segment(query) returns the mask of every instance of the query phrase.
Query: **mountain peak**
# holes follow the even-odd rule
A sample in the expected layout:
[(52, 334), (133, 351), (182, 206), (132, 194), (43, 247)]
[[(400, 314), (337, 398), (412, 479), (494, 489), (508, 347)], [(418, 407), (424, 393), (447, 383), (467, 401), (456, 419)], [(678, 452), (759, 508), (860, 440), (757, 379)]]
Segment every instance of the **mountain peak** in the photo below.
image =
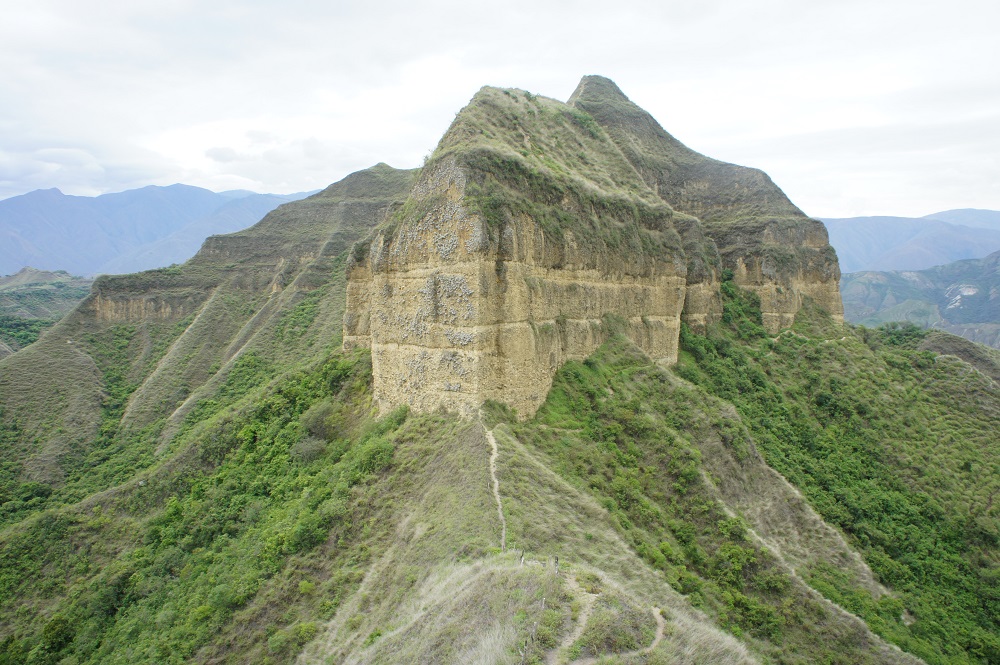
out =
[(632, 103), (613, 80), (599, 75), (585, 75), (581, 80), (576, 89), (570, 97), (567, 103), (572, 106), (577, 100), (582, 99), (593, 101), (618, 101)]

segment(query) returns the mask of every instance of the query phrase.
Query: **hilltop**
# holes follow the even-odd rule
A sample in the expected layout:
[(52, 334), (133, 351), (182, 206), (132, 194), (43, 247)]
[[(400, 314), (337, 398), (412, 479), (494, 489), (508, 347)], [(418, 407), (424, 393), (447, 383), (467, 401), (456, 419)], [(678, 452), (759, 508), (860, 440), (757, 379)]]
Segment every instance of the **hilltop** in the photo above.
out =
[(504, 402), (525, 415), (532, 415), (544, 398), (555, 370), (568, 360), (585, 358), (607, 338), (603, 316), (624, 318), (628, 337), (654, 359), (675, 363), (681, 322), (701, 330), (721, 314), (720, 283), (724, 272), (760, 298), (764, 325), (772, 333), (788, 326), (807, 299), (841, 317), (837, 262), (822, 224), (801, 213), (762, 172), (712, 160), (681, 145), (607, 79), (585, 76), (567, 104), (518, 90), (482, 89), (456, 118), (421, 173), (404, 206), (355, 251), (350, 272), (345, 330), (346, 346), (372, 348), (376, 400), (383, 409), (405, 403), (420, 411), (445, 407), (473, 415), (486, 398)]
[(41, 271), (27, 266), (13, 275), (0, 277), (0, 357), (7, 355), (35, 341), (38, 335), (75, 307), (89, 292), (92, 280), (73, 276), (63, 271)]
[(1000, 457), (994, 429), (1000, 414), (999, 363), (975, 344), (910, 328), (854, 328), (841, 321), (838, 263), (821, 223), (806, 216), (760, 171), (714, 161), (681, 145), (607, 79), (586, 76), (567, 104), (514, 89), (483, 88), (460, 113), (422, 170), (375, 165), (302, 200), (282, 205), (244, 232), (212, 237), (182, 266), (96, 279), (88, 297), (37, 342), (0, 362), (0, 662), (58, 663), (620, 663), (988, 663), (1000, 660), (1000, 505)]

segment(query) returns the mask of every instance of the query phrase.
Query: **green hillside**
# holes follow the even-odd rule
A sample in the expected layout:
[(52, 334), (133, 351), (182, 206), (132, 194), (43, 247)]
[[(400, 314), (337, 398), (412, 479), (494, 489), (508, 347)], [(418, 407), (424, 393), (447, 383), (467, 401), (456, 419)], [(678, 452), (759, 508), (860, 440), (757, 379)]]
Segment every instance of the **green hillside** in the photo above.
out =
[[(372, 354), (342, 348), (348, 265), (380, 229), (421, 211), (406, 208), (421, 174), (380, 165), (351, 175), (308, 199), (281, 206), (249, 230), (208, 239), (197, 256), (182, 266), (96, 280), (88, 297), (39, 340), (0, 362), (0, 663), (535, 663), (649, 665), (669, 663), (1000, 663), (1000, 443), (1000, 364), (995, 353), (965, 340), (911, 326), (852, 327), (807, 301), (790, 330), (766, 334), (758, 297), (739, 288), (724, 263), (746, 250), (773, 256), (778, 231), (813, 227), (763, 174), (687, 154), (626, 109), (617, 115), (580, 87), (575, 115), (522, 91), (485, 89), (455, 123), (429, 164), (451, 157), (480, 168), (479, 200), (486, 223), (492, 209), (540, 218), (539, 240), (570, 227), (586, 251), (687, 252), (691, 270), (719, 271), (722, 314), (697, 333), (683, 326), (677, 365), (656, 364), (625, 336), (627, 321), (605, 316), (603, 343), (590, 357), (562, 364), (541, 407), (531, 418), (489, 401), (475, 418), (374, 407)], [(791, 260), (837, 267), (818, 243)], [(674, 178), (691, 186), (675, 208), (665, 193)], [(732, 176), (743, 186), (716, 196), (704, 193)], [(712, 254), (697, 214), (724, 248)], [(481, 117), (516, 103), (520, 117)], [(607, 229), (594, 220), (628, 221)]]
[[(71, 276), (63, 271), (52, 272), (25, 268), (15, 274), (0, 278), (0, 344), (4, 344), (13, 352), (36, 341), (39, 335), (75, 307), (88, 295), (92, 280)], [(0, 349), (0, 358), (5, 355)]]
[(869, 326), (891, 321), (908, 321), (920, 326), (941, 329), (977, 342), (1000, 348), (1000, 251), (982, 258), (959, 261), (918, 271), (862, 272), (844, 275), (841, 286), (846, 319)]
[[(458, 654), (494, 649), (498, 662), (516, 662), (516, 649), (534, 629), (531, 659), (563, 644), (567, 655), (639, 650), (657, 635), (651, 607), (662, 609), (669, 630), (642, 662), (667, 662), (680, 652), (750, 662), (750, 658), (791, 662), (905, 662), (905, 657), (872, 643), (867, 631), (804, 584), (865, 619), (872, 630), (928, 662), (990, 662), (997, 654), (997, 516), (988, 499), (998, 488), (996, 444), (989, 433), (1000, 412), (997, 386), (955, 358), (915, 350), (919, 332), (823, 330), (814, 320), (774, 340), (760, 337), (752, 307), (736, 295), (726, 304), (729, 321), (706, 337), (685, 335), (685, 360), (672, 372), (653, 365), (623, 338), (615, 338), (586, 362), (566, 365), (538, 417), (521, 424), (499, 408), (487, 412), (499, 448), (498, 479), (507, 528), (506, 553), (500, 550), (500, 524), (489, 489), (489, 450), (482, 425), (440, 416), (370, 416), (367, 358), (336, 351), (270, 382), (246, 361), (184, 425), (169, 453), (107, 492), (77, 489), (85, 498), (42, 511), (30, 504), (65, 496), (64, 491), (25, 500), (2, 536), (5, 645), (10, 662), (56, 662), (71, 653), (76, 662), (284, 662), (293, 654), (380, 654), (375, 662), (457, 662)], [(764, 459), (798, 487), (827, 521), (843, 530), (891, 593), (887, 594), (794, 499)], [(588, 587), (600, 604), (574, 643), (574, 606), (589, 599)], [(471, 625), (496, 625), (489, 645)]]

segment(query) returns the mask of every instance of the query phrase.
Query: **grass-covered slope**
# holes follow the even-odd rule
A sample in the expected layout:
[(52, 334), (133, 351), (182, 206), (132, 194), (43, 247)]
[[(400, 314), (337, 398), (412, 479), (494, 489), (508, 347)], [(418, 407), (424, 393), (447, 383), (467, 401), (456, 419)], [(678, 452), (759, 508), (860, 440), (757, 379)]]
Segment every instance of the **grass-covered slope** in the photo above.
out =
[(414, 174), (380, 165), (351, 176), (313, 197), (278, 208), (253, 228), (233, 235), (210, 238), (196, 257), (182, 266), (96, 280), (90, 297), (35, 344), (0, 362), (0, 422), (7, 438), (0, 473), (0, 520), (6, 521), (64, 501), (72, 502), (127, 479), (167, 451), (176, 433), (216, 411), (220, 397), (231, 400), (242, 396), (249, 388), (303, 362), (308, 363), (339, 343), (344, 303), (344, 259), (351, 244), (366, 233), (407, 193)]
[(73, 308), (88, 295), (92, 280), (72, 276), (63, 271), (49, 272), (26, 267), (15, 274), (0, 278), (0, 342), (10, 353), (5, 353), (0, 348), (0, 358), (31, 344), (47, 329)]
[[(726, 320), (706, 337), (685, 335), (686, 358), (675, 372), (655, 365), (618, 335), (585, 362), (565, 365), (537, 417), (522, 423), (496, 405), (486, 408), (484, 424), (444, 416), (370, 415), (370, 372), (366, 356), (335, 351), (275, 380), (251, 381), (236, 372), (180, 431), (166, 456), (111, 489), (13, 523), (0, 534), (4, 655), (11, 662), (290, 662), (297, 653), (301, 662), (565, 662), (601, 656), (608, 662), (917, 662), (873, 635), (872, 630), (929, 662), (988, 662), (995, 655), (996, 515), (987, 498), (995, 491), (995, 444), (985, 436), (998, 401), (995, 385), (959, 360), (914, 349), (914, 331), (845, 331), (816, 320), (775, 340), (761, 336), (754, 305), (727, 283)], [(866, 385), (889, 393), (864, 401), (847, 398), (848, 383), (861, 396)], [(765, 464), (765, 458), (801, 489), (801, 494)], [(498, 445), (492, 473), (490, 435)], [(875, 574), (847, 546), (857, 547)]]
[[(816, 256), (814, 244), (825, 245), (825, 232), (819, 222), (810, 219), (795, 206), (763, 171), (711, 159), (689, 148), (665, 131), (651, 115), (629, 100), (613, 82), (600, 76), (585, 76), (570, 99), (569, 105), (591, 117), (608, 135), (648, 185), (675, 210), (696, 216), (702, 223), (730, 268), (735, 270), (738, 259), (747, 261), (749, 256), (766, 257), (773, 269), (783, 273), (795, 268), (821, 270), (834, 256), (828, 247), (819, 247), (820, 255)], [(801, 246), (809, 236), (822, 236), (822, 241), (809, 239), (807, 248)]]
[[(0, 659), (35, 663), (290, 662), (297, 653), (303, 662), (570, 662), (578, 658), (605, 657), (611, 662), (755, 662), (773, 657), (809, 663), (816, 654), (849, 654), (855, 662), (910, 662), (875, 639), (860, 622), (820, 600), (755, 539), (744, 521), (728, 514), (704, 472), (696, 444), (714, 428), (657, 444), (655, 435), (671, 434), (660, 422), (633, 445), (654, 453), (663, 465), (676, 455), (679, 471), (635, 477), (634, 461), (613, 453), (607, 435), (595, 454), (589, 431), (577, 431), (579, 451), (613, 479), (589, 486), (567, 470), (547, 442), (555, 428), (570, 436), (559, 405), (569, 391), (580, 394), (570, 366), (543, 420), (560, 422), (495, 427), (498, 489), (508, 529), (505, 541), (493, 493), (488, 440), (483, 424), (438, 416), (370, 416), (370, 370), (364, 356), (334, 352), (323, 361), (252, 391), (243, 399), (180, 434), (173, 454), (116, 488), (10, 526), (0, 536), (0, 583), (4, 632)], [(621, 339), (614, 341), (587, 366), (596, 389), (602, 380), (629, 391), (673, 381)], [(663, 393), (658, 408), (689, 392), (685, 407), (700, 413), (699, 396), (685, 387)], [(666, 518), (670, 527), (650, 551), (645, 541), (649, 522)], [(590, 405), (589, 414), (610, 426), (615, 421)], [(654, 482), (659, 489), (647, 500), (639, 483)]]
[(766, 338), (751, 321), (734, 319), (737, 337), (702, 338), (685, 334), (678, 374), (734, 405), (769, 464), (800, 489), (826, 521), (846, 533), (881, 581), (899, 595), (889, 605), (846, 588), (843, 572), (818, 563), (802, 574), (827, 596), (865, 618), (876, 632), (929, 662), (996, 662), (1000, 657), (1000, 511), (993, 500), (1000, 489), (1000, 448), (996, 438), (1000, 412), (1000, 387), (987, 372), (997, 368), (980, 354), (968, 355), (982, 370), (950, 355), (955, 344), (944, 339), (930, 340), (919, 328), (893, 325), (882, 329), (838, 329), (818, 315), (774, 339)]
[[(606, 270), (622, 270), (629, 274), (648, 274), (657, 263), (678, 261), (683, 265), (682, 243), (675, 222), (685, 228), (695, 220), (675, 212), (649, 188), (606, 133), (589, 115), (561, 102), (520, 90), (485, 87), (462, 109), (436, 149), (428, 166), (453, 159), (470, 174), (471, 182), (466, 191), (468, 202), (484, 216), (490, 240), (502, 256), (512, 251), (501, 242), (506, 227), (522, 226), (529, 219), (538, 226), (546, 240), (533, 260), (553, 267), (574, 259), (564, 254), (571, 245), (579, 255), (575, 260)], [(423, 211), (406, 206), (397, 219), (419, 219)], [(518, 233), (531, 238), (535, 229), (518, 229)], [(421, 205), (433, 203), (423, 198)]]
[(689, 148), (665, 131), (651, 115), (630, 101), (612, 80), (597, 76), (585, 76), (567, 104), (594, 118), (596, 124), (605, 129), (624, 155), (648, 184), (676, 209), (696, 216), (711, 227), (755, 220), (766, 222), (786, 217), (804, 220), (805, 216), (762, 171), (714, 160)]

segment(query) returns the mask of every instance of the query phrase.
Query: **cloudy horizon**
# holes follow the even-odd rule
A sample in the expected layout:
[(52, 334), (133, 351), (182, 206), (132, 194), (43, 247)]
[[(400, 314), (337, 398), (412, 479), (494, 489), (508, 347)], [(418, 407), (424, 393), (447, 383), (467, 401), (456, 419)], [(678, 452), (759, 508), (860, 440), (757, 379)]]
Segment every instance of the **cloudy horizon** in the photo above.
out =
[(994, 73), (1000, 50), (992, 33), (1000, 10), (981, 0), (942, 5), (920, 2), (843, 2), (826, 6), (771, 0), (749, 4), (726, 0), (693, 4), (621, 1), (610, 14), (604, 4), (505, 3), (504, 10), (449, 2), (383, 3), (374, 8), (334, 4), (219, 1), (203, 7), (188, 0), (130, 3), (114, 0), (90, 7), (61, 0), (42, 0), (7, 10), (0, 32), (0, 58), (6, 75), (0, 80), (0, 199), (54, 186), (69, 194), (91, 195), (179, 182), (215, 190), (240, 189), (278, 193), (314, 190), (381, 161), (401, 169), (418, 166), (472, 95), (483, 85), (516, 87), (565, 101), (583, 74), (606, 75), (680, 141), (711, 157), (763, 169), (810, 216), (922, 215), (953, 208), (1000, 208), (1000, 79)]

